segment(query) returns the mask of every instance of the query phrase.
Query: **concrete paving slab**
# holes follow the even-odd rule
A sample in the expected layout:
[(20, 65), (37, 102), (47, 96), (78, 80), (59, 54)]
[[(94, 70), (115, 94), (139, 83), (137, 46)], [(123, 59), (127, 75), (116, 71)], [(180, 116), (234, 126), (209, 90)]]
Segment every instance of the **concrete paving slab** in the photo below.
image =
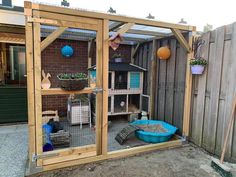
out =
[(26, 161), (27, 161), (28, 151), (28, 133), (27, 124), (17, 124), (19, 125), (0, 126), (0, 155), (1, 153), (0, 160), (0, 177), (24, 177)]

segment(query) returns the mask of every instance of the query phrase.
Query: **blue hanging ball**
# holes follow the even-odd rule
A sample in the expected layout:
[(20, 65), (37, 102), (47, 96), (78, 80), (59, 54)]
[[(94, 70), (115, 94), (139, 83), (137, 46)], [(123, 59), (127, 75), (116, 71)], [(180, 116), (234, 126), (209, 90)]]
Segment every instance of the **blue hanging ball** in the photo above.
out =
[(73, 48), (71, 46), (65, 45), (67, 46), (62, 47), (61, 52), (63, 56), (68, 58), (72, 56), (73, 54)]

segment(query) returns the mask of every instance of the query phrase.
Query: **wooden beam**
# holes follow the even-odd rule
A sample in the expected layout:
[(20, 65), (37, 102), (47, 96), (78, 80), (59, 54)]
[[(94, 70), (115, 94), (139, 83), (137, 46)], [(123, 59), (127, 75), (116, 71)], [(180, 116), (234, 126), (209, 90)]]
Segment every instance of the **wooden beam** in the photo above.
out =
[(88, 87), (85, 88), (81, 90), (75, 91), (67, 91), (60, 88), (56, 88), (44, 89), (41, 90), (42, 95), (63, 95), (78, 94), (88, 94), (93, 92), (93, 89)]
[(45, 24), (56, 26), (65, 27), (77, 28), (91, 30), (97, 30), (97, 24), (89, 24), (83, 23), (83, 24), (79, 22), (75, 22), (63, 20), (57, 19), (59, 20), (54, 20), (42, 18), (35, 18), (35, 17), (33, 18), (29, 16), (27, 16), (27, 20), (30, 22), (36, 23)]
[(94, 38), (89, 41), (88, 42), (88, 67), (89, 69), (92, 65), (92, 53), (95, 51), (91, 49), (95, 46), (94, 45), (95, 38)]
[(103, 58), (102, 56), (103, 62), (103, 109), (102, 130), (102, 154), (105, 155), (107, 154), (108, 142), (108, 81), (109, 63), (109, 21), (107, 20), (103, 20), (103, 53), (102, 51)]
[(133, 59), (136, 54), (140, 45), (140, 43), (138, 43), (134, 49), (134, 51), (132, 53), (132, 57)]
[[(77, 39), (85, 41), (94, 40), (96, 38), (96, 34), (88, 34), (81, 32), (76, 32), (66, 31), (65, 34), (69, 34), (64, 37), (65, 36), (61, 36), (63, 40), (64, 39), (70, 39), (74, 40), (72, 39), (79, 40)], [(146, 40), (138, 38), (127, 37), (123, 37), (124, 40), (120, 43), (123, 44), (127, 44), (126, 42), (132, 41), (133, 42), (147, 42)], [(50, 33), (53, 31), (51, 30), (42, 28), (41, 31), (43, 33)], [(86, 38), (79, 38), (80, 36), (84, 37)]]
[[(101, 88), (103, 88), (103, 23), (100, 19), (99, 22), (96, 41), (96, 87)], [(96, 147), (97, 155), (101, 155), (102, 153), (102, 128), (103, 110), (103, 92), (100, 92), (96, 94)]]
[(32, 161), (32, 155), (35, 154), (36, 150), (36, 144), (35, 139), (36, 139), (35, 135), (36, 131), (35, 112), (34, 97), (34, 72), (33, 59), (34, 61), (33, 54), (33, 32), (32, 23), (26, 23), (26, 28), (25, 26), (26, 33), (25, 31), (26, 37), (26, 56), (27, 76), (27, 87), (28, 115), (28, 128), (29, 144), (28, 142), (29, 148), (29, 161)]
[(63, 149), (46, 152), (44, 153), (43, 164), (44, 165), (54, 164), (57, 163), (69, 161), (75, 159), (83, 158), (88, 157), (95, 156), (96, 154), (96, 145), (94, 144), (90, 145), (89, 145), (78, 147), (74, 147)]
[(57, 38), (68, 28), (66, 27), (60, 27), (57, 29), (43, 40), (41, 43), (41, 52)]
[[(33, 42), (34, 46), (33, 50), (34, 58), (34, 78), (35, 86), (34, 90), (35, 102), (35, 110), (36, 130), (36, 153), (37, 155), (41, 155), (43, 152), (43, 143), (42, 124), (42, 104), (41, 85), (41, 54), (40, 45), (41, 41), (40, 32), (40, 23), (35, 23), (34, 21), (33, 26)], [(42, 161), (43, 160), (39, 159), (37, 161), (37, 166), (42, 166)], [(37, 11), (32, 13), (36, 17), (38, 17), (38, 12)]]
[(135, 47), (136, 46), (132, 45), (131, 50), (131, 56), (130, 60), (133, 65), (134, 63), (134, 53)]
[(106, 155), (100, 155), (98, 156), (81, 159), (68, 161), (66, 162), (48, 165), (47, 166), (43, 166), (43, 171), (47, 171), (67, 167), (84, 164), (101, 161), (104, 160), (119, 158), (130, 156), (137, 154), (140, 154), (145, 152), (163, 149), (168, 148), (172, 148), (181, 146), (183, 141), (182, 139), (176, 139), (178, 140), (174, 140), (162, 143), (145, 145), (143, 146), (126, 149), (110, 152)]
[(124, 22), (116, 22), (112, 23), (109, 27), (109, 31), (114, 31), (115, 30), (124, 24)]
[(128, 31), (134, 24), (135, 23), (128, 23), (126, 24), (116, 32), (119, 33), (121, 35), (122, 35)]
[(150, 73), (151, 71), (150, 86), (150, 115), (151, 119), (153, 119), (155, 114), (155, 104), (158, 104), (155, 101), (156, 89), (157, 91), (156, 85), (156, 81), (157, 71), (158, 73), (157, 68), (157, 60), (156, 53), (157, 45), (157, 41), (155, 40), (153, 40), (152, 44), (152, 48), (151, 65), (151, 69)]
[(184, 37), (180, 31), (180, 30), (173, 28), (171, 28), (172, 33), (174, 34), (181, 45), (187, 52), (190, 52), (191, 51), (191, 47), (187, 41), (186, 41)]
[(43, 18), (47, 19), (60, 20), (72, 22), (81, 23), (86, 24), (97, 25), (98, 23), (97, 19), (91, 18), (81, 17), (69, 15), (66, 15), (60, 14), (60, 18), (56, 17), (59, 16), (54, 14), (56, 13), (48, 12), (40, 11), (39, 14), (40, 12), (40, 17)]
[(5, 43), (10, 43), (21, 44), (25, 44), (25, 35), (23, 34), (5, 33), (7, 32), (1, 33), (0, 31), (0, 42)]
[(14, 25), (10, 25), (0, 24), (0, 32), (8, 33), (19, 34), (25, 34), (25, 28), (20, 26)]
[[(145, 35), (159, 37), (167, 37), (173, 34), (171, 33), (164, 33), (152, 31), (141, 30), (135, 29), (128, 29), (130, 30), (126, 31), (126, 33), (133, 34)], [(117, 31), (120, 29), (115, 30)]]
[(147, 19), (143, 19), (131, 17), (116, 15), (104, 13), (95, 12), (91, 11), (85, 11), (76, 9), (72, 9), (61, 7), (52, 6), (43, 4), (38, 4), (32, 3), (36, 5), (35, 9), (42, 11), (47, 11), (57, 13), (61, 13), (56, 15), (59, 20), (60, 18), (60, 14), (63, 14), (78, 16), (94, 18), (99, 19), (107, 19), (107, 20), (123, 22), (128, 23), (133, 23), (143, 25), (153, 26), (165, 28), (173, 28), (183, 30), (191, 31), (195, 29), (195, 27), (193, 26), (184, 25), (178, 24), (170, 23), (159, 21)]
[[(189, 136), (190, 124), (190, 118), (191, 106), (191, 102), (192, 84), (192, 75), (190, 69), (190, 59), (193, 58), (194, 54), (192, 50), (188, 53), (187, 57), (186, 68), (185, 86), (185, 90), (184, 105), (183, 125), (183, 136), (187, 137)], [(190, 33), (188, 37), (189, 37), (188, 44), (190, 46), (192, 46), (193, 40), (193, 34), (195, 34), (195, 32), (191, 33)]]

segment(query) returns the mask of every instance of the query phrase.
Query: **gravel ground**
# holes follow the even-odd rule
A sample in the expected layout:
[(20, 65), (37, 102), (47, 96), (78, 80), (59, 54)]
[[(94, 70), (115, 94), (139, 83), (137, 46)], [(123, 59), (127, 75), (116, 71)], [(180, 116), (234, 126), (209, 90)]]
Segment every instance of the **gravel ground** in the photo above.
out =
[(39, 177), (220, 177), (210, 166), (211, 159), (209, 155), (202, 151), (202, 150), (191, 145), (186, 145), (184, 147), (166, 150), (158, 151), (153, 152), (120, 159), (112, 160), (105, 161), (97, 163), (82, 165), (75, 167), (66, 168), (34, 175), (32, 176)]

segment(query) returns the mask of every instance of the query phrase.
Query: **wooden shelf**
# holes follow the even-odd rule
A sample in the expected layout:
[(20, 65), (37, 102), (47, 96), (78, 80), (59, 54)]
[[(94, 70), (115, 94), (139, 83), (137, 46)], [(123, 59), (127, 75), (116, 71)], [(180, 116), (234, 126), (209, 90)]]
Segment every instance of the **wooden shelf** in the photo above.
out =
[(60, 88), (56, 88), (44, 89), (41, 90), (41, 94), (44, 95), (60, 95), (75, 94), (81, 94), (92, 93), (93, 91), (93, 89), (88, 87), (84, 88), (83, 90), (75, 91), (67, 91)]

